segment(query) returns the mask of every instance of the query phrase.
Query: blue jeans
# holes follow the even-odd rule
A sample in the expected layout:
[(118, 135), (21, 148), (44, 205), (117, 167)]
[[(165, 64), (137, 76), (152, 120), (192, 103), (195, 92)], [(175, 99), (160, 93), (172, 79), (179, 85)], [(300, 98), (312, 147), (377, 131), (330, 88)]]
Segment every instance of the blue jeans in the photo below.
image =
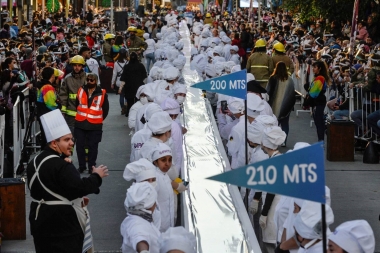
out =
[(380, 129), (377, 124), (377, 123), (380, 119), (380, 110), (378, 110), (372, 113), (367, 116), (368, 126), (378, 135), (380, 135)]
[(343, 117), (349, 117), (349, 110), (337, 110), (333, 112), (333, 115), (335, 119), (343, 119)]
[(150, 53), (145, 55), (146, 63), (146, 69), (149, 74), (150, 66), (151, 62), (152, 64), (152, 66), (155, 62), (154, 52), (152, 53)]
[(75, 128), (74, 134), (76, 142), (76, 148), (79, 166), (81, 168), (85, 168), (86, 166), (86, 161), (85, 156), (86, 158), (85, 146), (87, 143), (88, 151), (88, 162), (87, 160), (89, 170), (91, 170), (93, 165), (94, 167), (96, 164), (97, 157), (98, 153), (98, 146), (101, 141), (102, 137), (102, 130), (84, 130), (79, 128)]
[(325, 105), (316, 105), (313, 110), (313, 117), (314, 121), (317, 131), (318, 141), (324, 141), (325, 130), (324, 111)]
[(365, 111), (361, 110), (356, 110), (351, 113), (351, 118), (356, 124), (356, 129), (355, 131), (357, 135), (360, 135), (363, 130), (362, 127), (363, 121), (365, 122), (367, 117), (367, 113)]
[(122, 109), (124, 106), (124, 95), (125, 94), (121, 93), (119, 95), (119, 102)]

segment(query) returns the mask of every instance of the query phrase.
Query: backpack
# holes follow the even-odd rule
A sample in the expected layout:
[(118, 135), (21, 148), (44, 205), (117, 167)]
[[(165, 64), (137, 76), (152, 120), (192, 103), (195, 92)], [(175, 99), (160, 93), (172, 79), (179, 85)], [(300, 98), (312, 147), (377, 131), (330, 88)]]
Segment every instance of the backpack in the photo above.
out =
[(121, 70), (117, 72), (117, 78), (121, 77), (121, 76), (123, 72), (124, 67), (121, 66), (119, 62), (115, 62), (121, 67)]

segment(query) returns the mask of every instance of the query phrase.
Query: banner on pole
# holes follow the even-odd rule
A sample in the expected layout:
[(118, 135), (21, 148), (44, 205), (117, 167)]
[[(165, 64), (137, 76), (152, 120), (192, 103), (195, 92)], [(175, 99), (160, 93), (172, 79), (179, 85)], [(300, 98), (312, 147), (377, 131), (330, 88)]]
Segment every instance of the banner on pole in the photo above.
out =
[(247, 90), (246, 74), (246, 70), (243, 70), (230, 74), (214, 78), (201, 82), (195, 84), (191, 87), (222, 94), (243, 99), (246, 100)]
[(318, 202), (324, 204), (326, 203), (325, 194), (325, 177), (324, 158), (323, 143), (320, 142), (308, 147), (278, 156), (256, 163), (235, 169), (228, 172), (207, 178), (216, 181), (223, 182), (239, 186), (297, 198)]

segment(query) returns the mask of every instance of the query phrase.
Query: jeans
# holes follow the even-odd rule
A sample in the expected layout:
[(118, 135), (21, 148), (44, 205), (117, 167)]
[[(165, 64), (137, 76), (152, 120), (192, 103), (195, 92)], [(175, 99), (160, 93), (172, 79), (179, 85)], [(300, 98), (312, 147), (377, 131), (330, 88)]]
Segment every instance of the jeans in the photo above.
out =
[(340, 120), (338, 119), (343, 119), (343, 117), (348, 117), (349, 115), (349, 110), (337, 110), (333, 112), (333, 114), (334, 118)]
[(86, 168), (86, 159), (85, 144), (87, 144), (88, 150), (88, 167), (91, 172), (92, 166), (96, 166), (96, 162), (98, 153), (98, 146), (101, 141), (102, 137), (102, 130), (84, 130), (79, 128), (75, 128), (74, 135), (75, 135), (76, 143), (76, 149), (78, 158), (79, 168)]
[(281, 126), (281, 128), (286, 134), (286, 138), (284, 142), (286, 144), (287, 139), (289, 131), (289, 121), (290, 113), (287, 117), (283, 118), (280, 120), (278, 120), (279, 126)]
[(351, 116), (351, 119), (355, 122), (356, 126), (355, 134), (360, 135), (361, 133), (359, 132), (363, 131), (362, 126), (363, 128), (363, 122), (366, 122), (367, 114), (365, 111), (361, 110), (355, 110), (357, 111), (353, 111), (350, 116)]
[(380, 110), (378, 110), (372, 113), (367, 116), (368, 124), (369, 128), (370, 128), (378, 135), (380, 135), (380, 129), (377, 124), (377, 123), (380, 119)]
[(124, 95), (125, 94), (121, 93), (119, 95), (119, 102), (122, 109), (124, 106)]
[(146, 69), (149, 74), (150, 67), (151, 62), (152, 63), (152, 67), (155, 62), (154, 52), (152, 53), (150, 53), (145, 55), (146, 63)]
[(324, 111), (325, 105), (316, 105), (313, 110), (313, 117), (314, 121), (317, 131), (318, 141), (324, 141), (325, 130)]

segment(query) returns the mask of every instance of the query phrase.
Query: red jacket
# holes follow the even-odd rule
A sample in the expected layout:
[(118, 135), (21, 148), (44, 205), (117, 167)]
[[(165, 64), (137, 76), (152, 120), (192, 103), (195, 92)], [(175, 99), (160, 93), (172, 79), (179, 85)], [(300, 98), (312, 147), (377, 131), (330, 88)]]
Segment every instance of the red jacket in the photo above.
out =
[(87, 43), (89, 48), (92, 49), (92, 48), (95, 44), (95, 41), (91, 36), (87, 35), (86, 37)]

